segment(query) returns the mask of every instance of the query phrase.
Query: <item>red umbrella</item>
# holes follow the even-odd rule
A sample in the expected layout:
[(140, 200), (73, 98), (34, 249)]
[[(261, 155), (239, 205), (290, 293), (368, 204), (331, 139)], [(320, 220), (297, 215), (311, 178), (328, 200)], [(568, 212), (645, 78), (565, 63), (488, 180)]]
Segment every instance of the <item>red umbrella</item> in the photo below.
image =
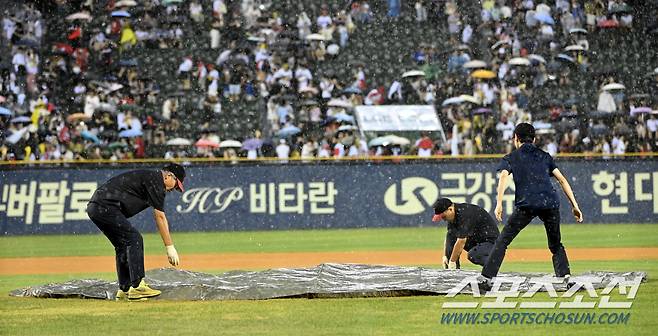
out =
[(200, 147), (208, 147), (217, 148), (219, 147), (219, 143), (212, 141), (208, 139), (199, 139), (195, 144), (195, 146)]

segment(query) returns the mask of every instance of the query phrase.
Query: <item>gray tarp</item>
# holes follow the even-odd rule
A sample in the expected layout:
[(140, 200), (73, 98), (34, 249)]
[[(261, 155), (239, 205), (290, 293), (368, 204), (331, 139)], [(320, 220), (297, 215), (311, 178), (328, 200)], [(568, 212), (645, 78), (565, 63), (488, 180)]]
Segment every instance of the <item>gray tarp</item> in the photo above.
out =
[[(146, 281), (154, 288), (162, 290), (163, 294), (152, 299), (161, 300), (249, 300), (283, 298), (327, 298), (391, 296), (436, 295), (446, 294), (466, 277), (479, 275), (477, 271), (432, 269), (425, 268), (352, 264), (322, 264), (311, 268), (291, 269), (285, 268), (254, 272), (244, 271), (233, 271), (217, 275), (166, 268), (150, 270), (146, 275)], [(114, 299), (117, 289), (117, 283), (94, 279), (85, 279), (18, 289), (11, 292), (12, 296), (51, 298), (79, 298)], [(572, 277), (575, 281), (583, 277), (601, 277), (602, 280), (594, 283), (594, 288), (604, 288), (610, 281), (612, 277), (622, 276), (629, 281), (638, 277), (646, 278), (646, 273), (642, 272), (617, 273), (613, 272), (591, 272)], [(548, 276), (547, 274), (531, 273), (501, 273), (499, 277), (514, 276), (531, 277)], [(519, 291), (525, 291), (530, 287), (527, 280), (520, 287)], [(566, 290), (563, 286), (556, 286), (556, 290)], [(470, 293), (470, 287), (466, 287), (463, 293)]]

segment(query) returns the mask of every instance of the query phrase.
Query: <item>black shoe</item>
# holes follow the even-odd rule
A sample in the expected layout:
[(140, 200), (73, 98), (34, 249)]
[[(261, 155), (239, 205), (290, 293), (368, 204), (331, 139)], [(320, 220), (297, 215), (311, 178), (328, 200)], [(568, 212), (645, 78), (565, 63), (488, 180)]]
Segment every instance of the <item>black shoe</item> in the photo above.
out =
[(571, 289), (573, 287), (577, 286), (577, 283), (571, 279), (570, 275), (565, 275), (564, 278), (563, 283), (565, 286), (567, 291)]
[(483, 276), (478, 276), (477, 281), (478, 279), (478, 284), (477, 284), (481, 295), (482, 294), (483, 294), (490, 291), (492, 288), (492, 283), (491, 279), (489, 279)]

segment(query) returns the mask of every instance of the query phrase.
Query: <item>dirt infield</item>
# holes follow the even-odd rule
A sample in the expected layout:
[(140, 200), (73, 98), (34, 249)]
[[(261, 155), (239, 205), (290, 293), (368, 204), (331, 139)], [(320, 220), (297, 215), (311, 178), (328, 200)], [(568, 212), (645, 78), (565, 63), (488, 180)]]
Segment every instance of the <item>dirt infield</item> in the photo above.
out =
[[(288, 267), (292, 268), (312, 266), (326, 262), (401, 265), (439, 265), (441, 258), (440, 251), (435, 250), (405, 251), (368, 251), (346, 252), (309, 252), (287, 253), (259, 253), (181, 254), (181, 268), (188, 270), (213, 270), (262, 269)], [(47, 257), (25, 258), (0, 258), (0, 275), (51, 274), (84, 273), (91, 272), (114, 272), (115, 268), (114, 256), (86, 256), (84, 257)], [(573, 248), (568, 250), (569, 260), (637, 260), (658, 259), (658, 248)], [(512, 249), (507, 252), (506, 261), (551, 261), (550, 252), (546, 249)], [(165, 254), (161, 255), (146, 255), (145, 264), (147, 269), (169, 266)]]

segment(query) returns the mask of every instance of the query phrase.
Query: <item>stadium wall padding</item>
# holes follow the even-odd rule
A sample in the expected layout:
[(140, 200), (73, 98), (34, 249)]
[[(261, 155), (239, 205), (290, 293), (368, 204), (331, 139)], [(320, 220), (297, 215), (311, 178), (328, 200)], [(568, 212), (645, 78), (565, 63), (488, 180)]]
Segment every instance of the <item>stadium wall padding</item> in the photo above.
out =
[[(484, 207), (492, 213), (495, 205), (498, 160), (448, 160), (442, 161), (332, 163), (283, 165), (270, 163), (247, 165), (218, 165), (200, 164), (187, 166), (186, 190), (184, 194), (172, 192), (166, 196), (166, 212), (172, 231), (216, 231), (310, 229), (431, 226), (431, 204), (439, 196), (448, 197), (457, 202), (470, 202)], [(86, 203), (96, 187), (111, 177), (136, 166), (98, 167), (79, 166), (75, 168), (45, 168), (33, 167), (0, 171), (0, 232), (5, 235), (84, 233), (100, 232), (85, 214)], [(570, 181), (587, 223), (658, 223), (658, 159), (558, 160), (558, 166)], [(151, 211), (147, 210), (130, 219), (136, 227), (145, 232), (156, 231)], [(568, 202), (558, 185), (554, 183), (562, 203), (561, 214), (564, 223), (574, 223)], [(504, 196), (505, 219), (513, 210), (513, 183)], [(158, 165), (141, 165), (140, 169), (157, 169)]]

